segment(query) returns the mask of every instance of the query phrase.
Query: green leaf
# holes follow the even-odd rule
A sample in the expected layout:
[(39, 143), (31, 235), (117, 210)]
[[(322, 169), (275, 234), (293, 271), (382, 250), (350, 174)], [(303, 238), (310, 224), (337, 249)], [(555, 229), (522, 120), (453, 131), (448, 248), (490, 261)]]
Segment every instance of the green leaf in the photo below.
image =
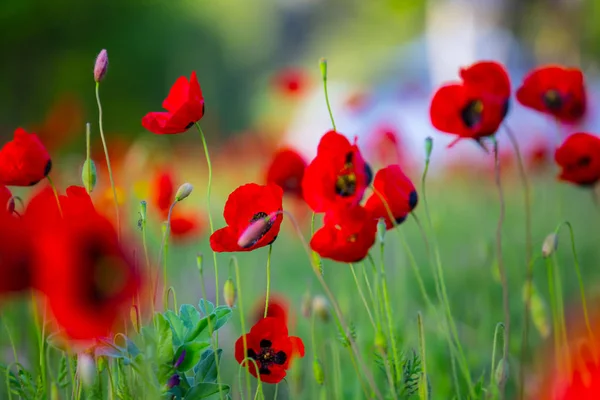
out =
[(59, 370), (58, 375), (58, 386), (61, 388), (65, 388), (70, 382), (70, 378), (68, 369), (67, 364), (67, 359), (65, 355), (63, 354), (60, 360)]
[(184, 341), (186, 329), (182, 320), (173, 312), (173, 311), (169, 310), (164, 313), (164, 317), (168, 320), (170, 326), (171, 326), (172, 331), (173, 345), (178, 346), (185, 342)]
[(203, 350), (209, 346), (209, 342), (190, 342), (182, 345), (178, 348), (172, 362), (174, 365), (185, 350), (184, 360), (181, 363), (176, 369), (183, 372), (187, 371), (191, 369), (200, 361), (202, 354)]
[(185, 397), (186, 400), (195, 400), (204, 399), (216, 394), (221, 390), (221, 393), (225, 395), (229, 392), (230, 388), (228, 385), (219, 385), (215, 383), (200, 383), (189, 390)]
[(232, 309), (230, 307), (226, 306), (220, 306), (215, 309), (214, 313), (215, 313), (217, 317), (217, 321), (213, 329), (215, 331), (219, 329), (228, 322), (228, 321), (231, 317), (232, 313)]
[[(195, 369), (195, 383), (208, 382), (213, 382), (213, 383), (217, 381), (217, 363), (215, 357), (215, 352), (211, 349), (207, 349), (202, 355), (199, 363)], [(222, 352), (222, 349), (217, 349), (217, 358), (220, 360)]]
[(126, 338), (126, 349), (128, 354), (130, 358), (134, 358), (135, 359), (139, 354), (140, 356), (141, 352), (137, 346), (132, 340), (127, 337)]
[(209, 317), (205, 317), (201, 319), (191, 331), (186, 335), (185, 340), (186, 343), (198, 340), (208, 340), (212, 336), (212, 332), (209, 331), (209, 318), (210, 320), (210, 326), (214, 329), (216, 323), (217, 317), (215, 314), (211, 314)]
[(156, 353), (156, 359), (158, 366), (157, 378), (160, 384), (165, 384), (172, 373), (173, 369), (172, 364), (174, 355), (173, 346), (173, 335), (171, 326), (165, 317), (161, 314), (156, 314), (155, 318), (156, 318), (157, 333), (158, 339)]
[(204, 299), (200, 299), (199, 304), (199, 308), (205, 317), (213, 312), (215, 307), (214, 304), (209, 301)]
[(179, 317), (185, 327), (191, 330), (198, 323), (201, 318), (200, 312), (193, 306), (188, 304), (183, 304), (180, 308), (179, 313)]

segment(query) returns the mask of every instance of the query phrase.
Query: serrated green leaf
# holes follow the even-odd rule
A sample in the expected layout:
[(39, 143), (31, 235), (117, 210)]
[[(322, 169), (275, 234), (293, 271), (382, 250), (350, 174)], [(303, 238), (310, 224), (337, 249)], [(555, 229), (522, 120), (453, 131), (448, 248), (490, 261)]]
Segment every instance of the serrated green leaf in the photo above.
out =
[(186, 333), (186, 328), (182, 320), (172, 311), (168, 310), (163, 314), (170, 326), (172, 330), (172, 340), (174, 345), (178, 346), (185, 342), (184, 337), (185, 339)]
[[(207, 349), (202, 355), (200, 361), (195, 369), (195, 382), (198, 383), (209, 382), (213, 383), (217, 381), (217, 361), (215, 358), (215, 352), (211, 349)], [(217, 349), (217, 358), (220, 360), (222, 353), (222, 349)]]
[(185, 372), (191, 369), (200, 361), (202, 354), (203, 350), (209, 346), (209, 342), (190, 342), (182, 345), (178, 348), (173, 359), (173, 365), (177, 361), (185, 350), (185, 354), (181, 363), (177, 368), (178, 372), (179, 371)]
[(186, 343), (194, 341), (203, 341), (209, 340), (213, 333), (209, 329), (209, 318), (210, 320), (210, 327), (214, 329), (217, 319), (216, 314), (211, 314), (210, 316), (202, 318), (190, 332), (186, 335), (185, 340)]
[(219, 385), (215, 383), (200, 383), (189, 390), (185, 397), (186, 400), (195, 400), (204, 399), (209, 397), (220, 392), (224, 395), (229, 393), (230, 387), (227, 385)]

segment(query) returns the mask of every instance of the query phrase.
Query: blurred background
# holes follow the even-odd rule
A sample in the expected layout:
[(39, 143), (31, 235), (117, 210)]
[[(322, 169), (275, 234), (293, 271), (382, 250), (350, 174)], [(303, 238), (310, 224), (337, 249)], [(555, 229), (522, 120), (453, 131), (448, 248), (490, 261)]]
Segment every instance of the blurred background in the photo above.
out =
[[(572, 130), (600, 131), (598, 118), (600, 6), (597, 0), (97, 0), (5, 0), (0, 3), (0, 140), (7, 141), (18, 126), (39, 134), (53, 156), (53, 175), (60, 188), (80, 183), (80, 167), (85, 157), (85, 122), (92, 122), (93, 157), (98, 165), (99, 184), (93, 193), (97, 206), (112, 214), (112, 198), (98, 137), (93, 71), (95, 56), (105, 47), (111, 64), (100, 88), (106, 133), (123, 207), (128, 209), (129, 226), (134, 233), (139, 200), (151, 198), (153, 176), (166, 170), (174, 171), (176, 185), (188, 180), (196, 186), (194, 195), (178, 208), (198, 213), (196, 236), (184, 239), (173, 253), (171, 274), (181, 302), (196, 304), (199, 297), (195, 261), (198, 250), (209, 254), (204, 197), (206, 166), (198, 134), (193, 130), (180, 135), (158, 136), (142, 129), (141, 117), (151, 111), (159, 111), (173, 81), (196, 70), (205, 97), (206, 113), (201, 123), (209, 142), (215, 171), (212, 212), (220, 228), (222, 207), (227, 195), (237, 186), (250, 181), (262, 182), (271, 154), (280, 146), (293, 146), (310, 161), (320, 138), (331, 126), (323, 94), (318, 58), (328, 58), (329, 92), (338, 130), (350, 137), (357, 136), (368, 160), (377, 168), (394, 161), (403, 165), (416, 184), (423, 164), (423, 138), (433, 136), (435, 143), (432, 167), (439, 177), (451, 175), (455, 180), (438, 179), (432, 186), (431, 207), (443, 257), (447, 262), (449, 292), (475, 373), (488, 367), (493, 329), (502, 316), (493, 245), (498, 206), (492, 178), (494, 160), (471, 142), (445, 149), (452, 137), (433, 130), (428, 117), (431, 94), (441, 83), (458, 78), (458, 68), (486, 58), (504, 62), (510, 73), (514, 92), (529, 68), (551, 62), (582, 68), (589, 91), (589, 116), (580, 126), (558, 127), (548, 119), (513, 102), (507, 121), (517, 136), (534, 182), (534, 242), (536, 246), (565, 217), (573, 222), (591, 296), (599, 296), (597, 262), (597, 225), (588, 221), (597, 217), (591, 195), (554, 181), (553, 148)], [(515, 322), (513, 352), (519, 349), (522, 283), (525, 275), (522, 192), (518, 179), (508, 180), (505, 256), (509, 269)], [(290, 224), (274, 249), (274, 290), (285, 293), (298, 314), (300, 299), (312, 282)], [(404, 344), (416, 344), (415, 310), (424, 308), (403, 252), (397, 247), (387, 255), (393, 270), (395, 305)], [(246, 295), (250, 304), (264, 293), (264, 251), (242, 256)], [(450, 392), (446, 342), (432, 334), (428, 343), (432, 360), (431, 374), (436, 393)], [(331, 268), (341, 268), (343, 279), (332, 269), (326, 272), (345, 312), (360, 306), (353, 293), (347, 293), (351, 280), (345, 268), (328, 263)], [(419, 230), (411, 223), (405, 231), (419, 263), (428, 264)], [(514, 156), (501, 130), (499, 140), (507, 178), (514, 169)], [(567, 300), (577, 297), (575, 276), (567, 271), (564, 286)], [(302, 204), (285, 203), (303, 223), (311, 215)], [(160, 217), (155, 216), (150, 249), (158, 253)], [(542, 322), (536, 344), (547, 343)], [(232, 377), (238, 369), (225, 349)], [(434, 292), (432, 276), (424, 273), (429, 291)], [(571, 255), (565, 251), (560, 262), (572, 263)], [(219, 257), (225, 277), (228, 257)], [(536, 279), (545, 297), (543, 273)], [(233, 342), (240, 329), (223, 335)], [(425, 314), (425, 319), (435, 331), (433, 316)], [(470, 180), (474, 177), (483, 178), (483, 186)], [(357, 327), (367, 318), (356, 316)], [(358, 340), (371, 343), (367, 333)], [(306, 325), (297, 328), (307, 335)]]

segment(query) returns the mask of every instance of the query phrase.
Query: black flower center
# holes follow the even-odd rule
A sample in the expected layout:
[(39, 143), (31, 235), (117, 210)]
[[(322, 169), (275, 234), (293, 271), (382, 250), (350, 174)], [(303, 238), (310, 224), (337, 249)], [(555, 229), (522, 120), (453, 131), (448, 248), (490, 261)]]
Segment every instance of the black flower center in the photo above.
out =
[(192, 121), (192, 122), (189, 123), (185, 128), (186, 130), (191, 128), (191, 127), (196, 123)]
[(409, 198), (409, 205), (411, 210), (413, 210), (416, 206), (418, 202), (418, 195), (415, 189), (410, 193)]
[(251, 247), (257, 243), (260, 239), (266, 235), (266, 234), (271, 228), (273, 224), (273, 219), (269, 218), (267, 213), (261, 211), (253, 215), (253, 216), (248, 223), (252, 224), (262, 219), (264, 220), (264, 223), (262, 229), (256, 233), (256, 235), (250, 240), (248, 242), (243, 248), (247, 248)]
[(544, 93), (543, 99), (544, 103), (549, 110), (553, 111), (557, 111), (561, 109), (564, 103), (563, 98), (557, 90), (551, 89)]
[(343, 197), (349, 197), (355, 194), (357, 185), (357, 179), (356, 175), (354, 171), (354, 162), (353, 164), (354, 152), (350, 152), (346, 154), (344, 167), (336, 177), (335, 190), (336, 194)]
[(269, 368), (274, 364), (279, 365), (285, 364), (287, 357), (286, 353), (282, 351), (277, 351), (272, 348), (272, 341), (263, 338), (260, 342), (261, 351), (257, 354), (253, 349), (248, 349), (247, 356), (248, 357), (255, 360), (257, 362), (259, 369), (259, 373), (263, 375), (269, 375), (271, 372)]
[(480, 100), (473, 100), (468, 103), (461, 111), (461, 117), (464, 123), (468, 128), (474, 128), (477, 124), (481, 122), (483, 109), (483, 102)]
[(577, 166), (580, 167), (586, 167), (590, 165), (592, 161), (591, 157), (586, 155), (587, 156), (583, 156), (577, 160)]

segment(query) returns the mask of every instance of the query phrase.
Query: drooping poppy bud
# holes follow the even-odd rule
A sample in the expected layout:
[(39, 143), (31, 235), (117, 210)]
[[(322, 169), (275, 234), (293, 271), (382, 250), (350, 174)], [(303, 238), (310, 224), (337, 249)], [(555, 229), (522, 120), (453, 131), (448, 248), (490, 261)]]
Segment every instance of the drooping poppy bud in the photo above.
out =
[(323, 322), (327, 322), (330, 318), (330, 314), (329, 305), (328, 301), (326, 297), (322, 295), (318, 295), (313, 298), (312, 303), (312, 310)]
[(97, 83), (101, 82), (106, 74), (108, 66), (108, 57), (106, 49), (102, 49), (98, 55), (95, 62), (94, 71), (94, 79)]
[(550, 256), (556, 251), (558, 244), (558, 236), (554, 233), (550, 233), (545, 239), (542, 246), (542, 255), (545, 259), (546, 258)]
[(181, 201), (186, 198), (190, 195), (193, 189), (193, 186), (189, 183), (183, 183), (178, 189), (175, 196), (175, 199), (177, 202)]

